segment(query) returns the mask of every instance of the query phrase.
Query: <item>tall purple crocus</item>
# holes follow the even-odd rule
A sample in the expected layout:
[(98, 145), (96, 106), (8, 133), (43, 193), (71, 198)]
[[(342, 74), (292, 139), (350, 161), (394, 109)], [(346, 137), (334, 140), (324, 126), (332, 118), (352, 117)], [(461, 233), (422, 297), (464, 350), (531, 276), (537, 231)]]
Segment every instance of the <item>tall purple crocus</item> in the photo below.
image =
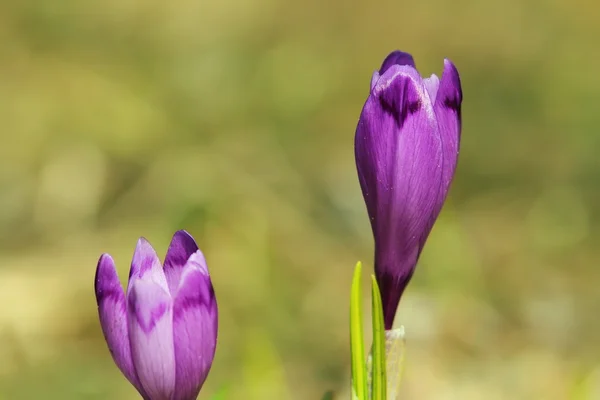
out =
[(371, 90), (361, 114), (355, 137), (355, 155), (359, 179), (370, 219), (375, 242), (375, 273), (381, 291), (386, 329), (391, 329), (400, 297), (412, 276), (421, 251), (445, 200), (456, 168), (460, 141), (462, 91), (458, 71), (449, 60), (444, 60), (444, 68), (441, 80), (435, 75), (424, 79), (420, 75), (410, 54), (394, 51), (385, 59), (379, 71), (374, 73), (371, 83)]
[(209, 372), (215, 353), (218, 321), (217, 304), (205, 259), (191, 235), (184, 231), (174, 233), (163, 267), (150, 243), (143, 238), (139, 239), (133, 257), (126, 294), (120, 284), (112, 257), (106, 253), (102, 255), (98, 263), (95, 280), (95, 289), (100, 321), (105, 338), (115, 363), (145, 400), (191, 400), (196, 398)]

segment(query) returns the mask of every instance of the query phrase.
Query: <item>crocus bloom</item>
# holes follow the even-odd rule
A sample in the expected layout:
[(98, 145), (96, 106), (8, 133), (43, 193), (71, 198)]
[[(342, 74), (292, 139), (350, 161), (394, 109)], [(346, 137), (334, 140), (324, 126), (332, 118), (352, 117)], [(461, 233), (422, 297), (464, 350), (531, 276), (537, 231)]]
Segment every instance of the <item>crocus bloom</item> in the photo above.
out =
[(143, 238), (139, 239), (133, 257), (126, 294), (120, 284), (112, 257), (106, 253), (101, 256), (96, 270), (95, 289), (100, 321), (105, 338), (114, 361), (125, 376), (146, 400), (189, 400), (196, 399), (210, 369), (215, 352), (217, 336), (217, 306), (205, 259), (191, 235), (184, 231), (174, 233), (163, 267), (150, 243)]
[(374, 73), (371, 83), (371, 89), (361, 114), (355, 137), (355, 155), (359, 179), (371, 223), (375, 244), (375, 272), (381, 291), (386, 329), (391, 329), (399, 300), (413, 273), (421, 251), (445, 200), (456, 167), (460, 141), (462, 92), (458, 71), (449, 60), (444, 60), (444, 68), (441, 81), (436, 75), (423, 79), (418, 72), (411, 55), (396, 50), (385, 59), (379, 71)]

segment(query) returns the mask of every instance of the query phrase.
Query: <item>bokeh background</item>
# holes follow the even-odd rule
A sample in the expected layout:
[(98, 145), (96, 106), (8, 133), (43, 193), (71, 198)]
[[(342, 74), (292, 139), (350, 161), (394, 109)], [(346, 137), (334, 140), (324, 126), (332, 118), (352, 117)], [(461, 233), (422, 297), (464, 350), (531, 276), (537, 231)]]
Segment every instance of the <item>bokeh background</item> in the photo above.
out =
[(184, 227), (193, 234), (206, 254), (220, 305), (220, 334), (216, 360), (200, 398), (245, 399), (318, 399), (328, 388), (349, 399), (348, 299), (352, 268), (358, 259), (372, 266), (372, 238), (352, 159), (354, 129), (374, 71), (391, 49), (412, 51), (422, 74), (441, 73), (443, 57), (453, 59), (461, 74), (464, 92), (462, 153), (454, 186), (399, 310), (398, 321), (406, 327), (408, 346), (402, 399), (600, 399), (600, 162), (600, 54), (598, 50), (600, 8), (594, 1), (444, 1), (410, 2), (238, 0), (212, 1), (174, 0), (3, 0), (0, 7), (0, 399), (137, 399), (137, 395), (111, 362), (97, 319), (92, 279), (99, 254), (111, 252), (125, 281), (136, 239), (143, 234), (163, 256), (173, 232)]

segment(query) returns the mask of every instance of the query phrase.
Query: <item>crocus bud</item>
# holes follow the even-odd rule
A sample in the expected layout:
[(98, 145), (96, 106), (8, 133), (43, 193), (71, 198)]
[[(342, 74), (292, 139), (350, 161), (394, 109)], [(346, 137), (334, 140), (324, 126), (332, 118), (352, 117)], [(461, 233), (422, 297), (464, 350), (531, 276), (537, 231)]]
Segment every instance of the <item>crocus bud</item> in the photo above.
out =
[(204, 257), (191, 235), (184, 231), (177, 231), (173, 237), (164, 262), (164, 269), (152, 246), (143, 238), (139, 239), (133, 257), (126, 294), (119, 281), (113, 259), (107, 253), (101, 256), (96, 270), (95, 289), (100, 321), (105, 338), (114, 361), (125, 376), (146, 400), (191, 400), (196, 398), (209, 372), (214, 356), (216, 345), (218, 320), (216, 300)]
[(444, 68), (441, 81), (436, 75), (423, 79), (416, 69), (412, 56), (406, 53), (395, 51), (386, 58), (379, 71), (374, 73), (371, 83), (371, 90), (361, 113), (355, 136), (355, 156), (360, 184), (369, 215), (375, 243), (375, 271), (382, 297), (385, 327), (391, 329), (399, 300), (414, 271), (418, 259), (428, 236), (445, 200), (456, 167), (460, 141), (462, 92), (458, 71), (449, 60), (444, 60)]

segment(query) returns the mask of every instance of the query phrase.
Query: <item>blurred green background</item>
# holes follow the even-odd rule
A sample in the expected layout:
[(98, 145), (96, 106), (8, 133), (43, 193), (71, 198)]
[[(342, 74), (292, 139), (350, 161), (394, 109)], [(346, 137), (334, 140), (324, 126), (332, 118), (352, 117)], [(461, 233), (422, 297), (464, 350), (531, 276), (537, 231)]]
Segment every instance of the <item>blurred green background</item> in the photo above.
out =
[(0, 399), (137, 399), (137, 395), (112, 363), (98, 324), (93, 289), (95, 265), (101, 253), (111, 252), (125, 281), (137, 237), (146, 236), (162, 256), (175, 229), (190, 230), (207, 257), (219, 301), (220, 333), (216, 359), (200, 399), (226, 389), (226, 399), (317, 399), (327, 389), (337, 390), (340, 399), (349, 398), (348, 299), (352, 269), (358, 259), (372, 266), (372, 237), (355, 172), (352, 137), (373, 73), (390, 50), (412, 51), (422, 74), (441, 73), (443, 57), (453, 59), (461, 74), (464, 89), (462, 154), (450, 198), (428, 242), (413, 281), (401, 304), (397, 320), (406, 327), (408, 343), (403, 399), (600, 399), (600, 278), (598, 241), (600, 236), (600, 99), (599, 6), (593, 1), (446, 1), (412, 2), (232, 0), (219, 1), (95, 0), (4, 0), (0, 5)]

